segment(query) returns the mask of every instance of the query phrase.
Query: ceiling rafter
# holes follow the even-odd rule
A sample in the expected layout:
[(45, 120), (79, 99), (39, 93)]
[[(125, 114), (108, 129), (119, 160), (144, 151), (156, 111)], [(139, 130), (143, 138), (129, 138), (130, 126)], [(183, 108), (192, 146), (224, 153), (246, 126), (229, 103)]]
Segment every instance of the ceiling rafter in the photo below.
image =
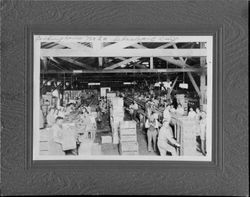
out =
[(93, 70), (93, 67), (90, 66), (81, 62), (75, 60), (70, 58), (64, 57), (60, 57), (60, 59), (61, 59), (68, 62), (76, 65), (86, 69)]

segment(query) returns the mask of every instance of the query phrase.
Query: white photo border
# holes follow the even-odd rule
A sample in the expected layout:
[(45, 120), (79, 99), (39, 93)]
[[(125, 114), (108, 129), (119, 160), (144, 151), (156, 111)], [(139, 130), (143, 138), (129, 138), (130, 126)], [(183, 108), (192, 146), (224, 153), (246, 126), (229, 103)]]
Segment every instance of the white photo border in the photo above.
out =
[[(214, 67), (213, 58), (213, 37), (215, 37), (211, 35), (201, 36), (181, 36), (177, 35), (169, 36), (109, 36), (76, 35), (33, 35), (33, 133), (33, 160), (123, 160), (138, 161), (142, 160), (155, 161), (197, 161), (212, 162), (212, 146), (214, 142), (212, 140), (212, 125), (213, 91), (213, 65)], [(106, 156), (92, 155), (65, 156), (45, 155), (39, 155), (39, 115), (40, 89), (40, 64), (41, 42), (57, 42), (55, 41), (80, 42), (89, 42), (93, 41), (108, 42), (128, 41), (149, 42), (207, 42), (207, 156), (173, 156), (169, 157), (145, 156), (140, 155), (132, 156), (122, 156), (120, 155), (116, 156), (104, 155)]]

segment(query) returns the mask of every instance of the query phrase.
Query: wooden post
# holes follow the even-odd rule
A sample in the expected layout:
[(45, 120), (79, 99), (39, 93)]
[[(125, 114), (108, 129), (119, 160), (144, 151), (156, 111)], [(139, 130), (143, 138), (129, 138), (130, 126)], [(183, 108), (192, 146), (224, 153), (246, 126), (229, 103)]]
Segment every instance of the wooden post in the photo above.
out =
[[(93, 41), (92, 46), (94, 50), (99, 50), (103, 48), (103, 43), (99, 42), (94, 42)], [(103, 57), (98, 57), (98, 63), (99, 67), (102, 67), (103, 65)]]
[(154, 68), (153, 61), (153, 57), (150, 57), (150, 69), (153, 69)]
[(102, 57), (98, 57), (98, 63), (101, 68), (103, 65), (103, 58)]
[[(205, 99), (206, 97), (205, 93), (206, 79), (206, 73), (204, 72), (203, 71), (200, 77), (200, 109), (203, 110), (204, 110)], [(200, 62), (201, 68), (204, 68), (206, 64), (206, 57), (200, 57)], [(205, 48), (205, 44), (203, 41), (200, 45), (200, 48)]]
[(47, 62), (47, 57), (43, 57), (42, 59), (44, 67), (44, 69), (46, 72), (48, 67)]

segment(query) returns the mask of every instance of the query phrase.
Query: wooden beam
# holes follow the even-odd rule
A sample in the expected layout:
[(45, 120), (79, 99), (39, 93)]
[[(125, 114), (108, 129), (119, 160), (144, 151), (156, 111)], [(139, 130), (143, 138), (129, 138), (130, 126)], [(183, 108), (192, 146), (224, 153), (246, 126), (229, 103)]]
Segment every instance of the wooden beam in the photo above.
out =
[[(176, 44), (175, 42), (173, 45), (173, 46), (175, 49), (179, 49), (178, 48)], [(184, 57), (179, 57), (179, 59), (183, 62), (184, 62), (186, 61), (182, 58)]]
[[(92, 42), (92, 48), (95, 50), (99, 50), (103, 48), (103, 43), (99, 42)], [(103, 57), (98, 57), (98, 64), (101, 68), (103, 65)]]
[(121, 66), (122, 65), (126, 64), (132, 61), (139, 59), (139, 57), (132, 57), (134, 58), (130, 58), (118, 63), (114, 64), (111, 66), (104, 68), (104, 70), (111, 70)]
[(42, 60), (44, 66), (44, 70), (47, 70), (48, 66), (47, 61), (48, 63), (47, 58), (48, 57), (43, 57)]
[(153, 57), (150, 57), (150, 69), (153, 69), (154, 68), (153, 61)]
[(206, 49), (151, 49), (145, 48), (147, 49), (121, 49), (112, 51), (110, 50), (104, 49), (98, 50), (94, 50), (70, 49), (41, 49), (41, 56), (66, 57), (168, 57), (166, 56), (173, 57), (182, 57), (180, 56), (189, 57), (197, 57), (206, 56), (207, 52)]
[(63, 71), (54, 71), (52, 70), (48, 71), (44, 71), (44, 74), (51, 73), (51, 74), (56, 73), (92, 73), (171, 73), (188, 72), (201, 72), (204, 70), (200, 68), (188, 68), (184, 69), (174, 68), (172, 69), (167, 69), (169, 70), (163, 69), (121, 69), (103, 70), (105, 69), (99, 70), (75, 70), (69, 71), (71, 70)]
[(65, 46), (71, 49), (81, 50), (92, 51), (93, 51), (93, 49), (77, 42), (58, 42), (58, 44)]
[[(191, 67), (188, 65), (184, 62), (180, 60), (177, 60), (172, 57), (157, 57), (163, 60), (167, 61), (179, 67)], [(132, 45), (135, 46), (137, 48), (146, 49), (146, 47), (138, 44), (134, 44), (136, 45)], [(173, 45), (173, 43), (169, 43), (170, 46), (170, 44)], [(163, 45), (161, 46), (159, 47), (163, 47)], [(166, 46), (167, 46), (169, 45), (164, 45)]]
[(132, 42), (123, 41), (119, 42), (109, 45), (103, 48), (106, 50), (119, 50), (130, 46), (134, 44), (136, 44), (136, 42)]
[[(200, 99), (200, 109), (203, 110), (204, 110), (205, 98), (208, 96), (206, 95), (205, 94), (205, 90), (206, 76), (204, 72), (203, 71), (200, 77), (200, 90), (201, 94)], [(200, 62), (201, 68), (207, 67), (206, 66), (206, 57), (202, 57), (200, 58)], [(205, 44), (203, 41), (200, 45), (200, 48), (205, 48)]]
[(90, 66), (81, 62), (79, 62), (70, 58), (62, 57), (59, 58), (61, 59), (68, 62), (76, 65), (86, 69), (93, 70), (93, 67)]
[[(125, 60), (125, 61), (117, 63), (111, 66), (104, 68), (107, 69), (114, 69), (121, 66), (121, 65), (126, 64), (132, 61), (140, 59), (138, 58), (140, 57), (135, 58), (135, 57), (127, 59), (119, 57), (119, 59), (121, 59)], [(178, 62), (174, 59), (170, 57), (169, 58), (165, 57), (164, 58), (165, 61), (166, 59), (171, 61), (172, 63), (179, 64), (180, 67), (183, 67), (186, 66), (181, 63), (183, 62)], [(162, 45), (156, 48), (159, 49), (163, 49), (165, 48), (173, 45), (173, 43), (169, 43)], [(140, 48), (145, 48), (146, 50), (146, 47), (138, 44), (134, 44), (133, 47)]]
[(56, 59), (55, 61), (54, 57), (49, 57), (52, 61), (60, 65), (60, 64)]
[(191, 73), (189, 72), (187, 72), (188, 76), (196, 91), (200, 98), (201, 94), (201, 93), (198, 86), (197, 85)]
[(174, 81), (168, 93), (167, 97), (169, 97), (177, 81), (178, 77), (179, 76), (177, 76)]

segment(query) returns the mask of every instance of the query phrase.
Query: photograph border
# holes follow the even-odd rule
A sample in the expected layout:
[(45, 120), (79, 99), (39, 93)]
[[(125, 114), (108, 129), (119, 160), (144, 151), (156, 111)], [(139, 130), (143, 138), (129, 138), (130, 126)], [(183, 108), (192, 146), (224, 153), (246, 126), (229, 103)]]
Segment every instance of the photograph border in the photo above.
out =
[[(198, 169), (210, 168), (222, 170), (223, 166), (223, 131), (222, 118), (223, 107), (222, 103), (223, 99), (222, 67), (222, 26), (216, 25), (209, 25), (203, 26), (199, 25), (195, 27), (191, 26), (182, 26), (181, 28), (173, 25), (162, 28), (150, 26), (150, 30), (145, 26), (138, 26), (135, 28), (119, 28), (109, 25), (108, 28), (103, 26), (85, 26), (83, 29), (76, 25), (72, 26), (50, 25), (27, 25), (25, 28), (26, 35), (25, 39), (26, 73), (25, 81), (27, 94), (25, 99), (26, 113), (25, 129), (26, 131), (25, 139), (26, 145), (26, 168), (69, 168), (73, 166), (81, 168), (91, 167), (90, 168), (97, 167), (106, 168), (104, 167), (121, 168), (151, 168), (155, 166), (162, 168), (200, 168)], [(213, 35), (213, 85), (212, 90), (213, 94), (212, 109), (212, 162), (200, 161), (152, 161), (138, 160), (134, 161), (128, 160), (66, 160), (33, 160), (33, 35), (119, 35), (127, 36), (131, 35), (154, 36), (169, 36), (174, 35), (185, 36), (209, 36)]]

